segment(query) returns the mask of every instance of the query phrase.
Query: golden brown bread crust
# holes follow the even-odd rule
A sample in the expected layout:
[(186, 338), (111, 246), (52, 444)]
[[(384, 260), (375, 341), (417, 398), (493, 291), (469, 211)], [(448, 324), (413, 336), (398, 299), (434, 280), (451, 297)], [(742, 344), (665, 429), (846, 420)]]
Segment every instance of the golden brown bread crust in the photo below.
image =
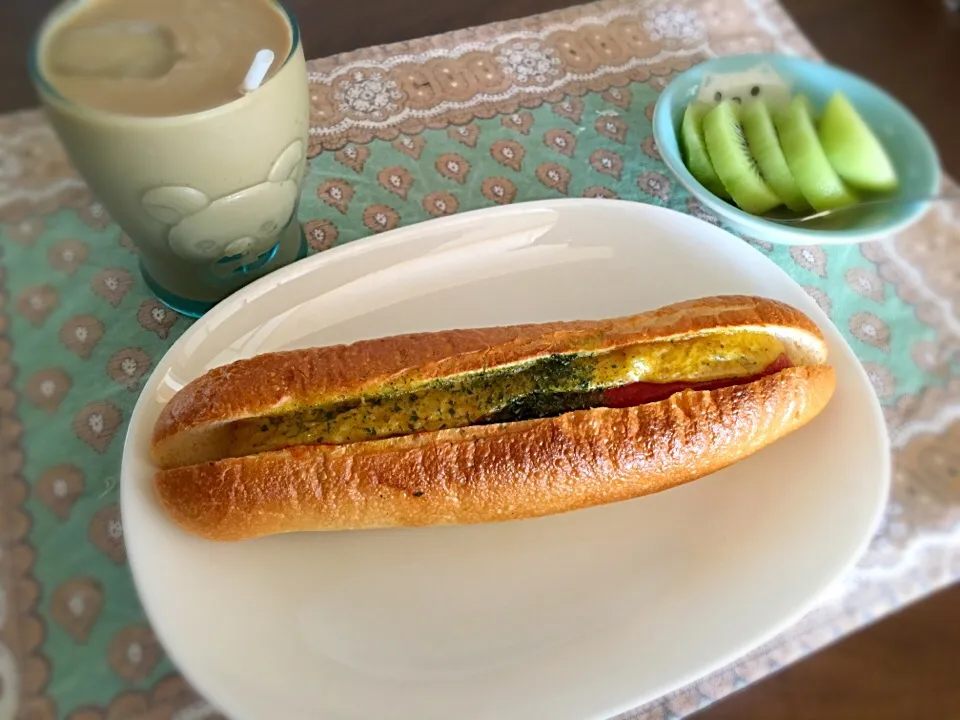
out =
[(769, 299), (746, 296), (725, 296), (690, 300), (628, 317), (594, 321), (562, 322), (402, 335), (350, 344), (264, 354), (214, 369), (182, 388), (163, 409), (153, 431), (152, 458), (161, 468), (178, 464), (174, 458), (197, 454), (183, 448), (205, 444), (209, 447), (222, 440), (210, 426), (275, 412), (292, 403), (310, 405), (376, 389), (397, 378), (412, 376), (426, 380), (533, 359), (540, 356), (588, 349), (609, 349), (647, 341), (686, 337), (729, 328), (786, 328), (822, 344), (821, 331), (809, 318), (790, 306)]
[(831, 366), (793, 367), (751, 383), (707, 392), (685, 391), (660, 402), (624, 409), (598, 409), (569, 413), (556, 418), (443, 431), (342, 446), (302, 446), (256, 455), (161, 471), (154, 478), (159, 499), (171, 518), (185, 530), (210, 540), (234, 541), (287, 532), (476, 523), (536, 517), (634, 498), (661, 491), (695, 480), (739, 461), (807, 423), (823, 409), (834, 392), (835, 376)]

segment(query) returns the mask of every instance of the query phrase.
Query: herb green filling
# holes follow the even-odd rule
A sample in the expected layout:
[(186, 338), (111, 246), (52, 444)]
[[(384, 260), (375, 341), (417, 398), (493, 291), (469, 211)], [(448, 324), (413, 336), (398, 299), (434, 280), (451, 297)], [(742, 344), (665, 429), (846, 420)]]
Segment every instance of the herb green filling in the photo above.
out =
[(343, 443), (494, 422), (503, 422), (548, 417), (575, 409), (588, 407), (595, 390), (594, 378), (597, 361), (594, 356), (566, 354), (548, 356), (517, 366), (476, 372), (457, 377), (428, 382), (412, 391), (388, 391), (380, 395), (358, 398), (234, 423), (235, 439), (242, 442), (246, 451), (257, 451), (273, 446), (308, 442)]

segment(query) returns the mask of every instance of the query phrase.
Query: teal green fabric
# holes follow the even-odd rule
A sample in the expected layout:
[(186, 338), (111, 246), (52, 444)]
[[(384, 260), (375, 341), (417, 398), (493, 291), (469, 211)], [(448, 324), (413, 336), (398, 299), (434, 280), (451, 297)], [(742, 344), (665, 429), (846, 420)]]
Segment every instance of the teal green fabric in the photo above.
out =
[[(49, 660), (49, 691), (60, 718), (87, 706), (105, 707), (124, 690), (147, 690), (175, 670), (154, 640), (135, 594), (123, 549), (118, 510), (118, 472), (126, 425), (145, 377), (191, 322), (156, 303), (138, 274), (136, 252), (113, 223), (93, 221), (81, 211), (67, 208), (42, 216), (43, 231), (17, 232), (6, 225), (0, 244), (5, 280), (21, 446), (24, 455), (23, 476), (30, 490), (28, 543), (36, 553), (35, 567), (43, 625), (41, 653)], [(537, 199), (600, 195), (662, 205), (714, 221), (667, 172), (652, 141), (650, 116), (657, 90), (644, 83), (590, 95), (465, 125), (325, 152), (310, 161), (300, 213), (312, 252), (355, 241), (397, 226), (427, 221), (440, 214)], [(775, 247), (749, 239), (816, 297), (868, 367), (883, 403), (890, 407), (902, 396), (945, 383), (945, 374), (918, 359), (917, 347), (936, 342), (934, 329), (916, 320), (914, 308), (903, 301), (861, 247), (803, 248)]]

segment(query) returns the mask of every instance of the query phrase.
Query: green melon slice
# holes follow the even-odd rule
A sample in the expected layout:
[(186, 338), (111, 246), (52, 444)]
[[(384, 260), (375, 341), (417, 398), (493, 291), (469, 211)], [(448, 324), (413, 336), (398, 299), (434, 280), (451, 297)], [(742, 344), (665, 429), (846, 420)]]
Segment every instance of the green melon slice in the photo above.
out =
[(826, 156), (837, 174), (853, 187), (869, 191), (885, 192), (895, 190), (898, 186), (897, 174), (887, 153), (880, 141), (851, 102), (841, 91), (836, 91), (828, 102), (819, 123), (818, 134)]

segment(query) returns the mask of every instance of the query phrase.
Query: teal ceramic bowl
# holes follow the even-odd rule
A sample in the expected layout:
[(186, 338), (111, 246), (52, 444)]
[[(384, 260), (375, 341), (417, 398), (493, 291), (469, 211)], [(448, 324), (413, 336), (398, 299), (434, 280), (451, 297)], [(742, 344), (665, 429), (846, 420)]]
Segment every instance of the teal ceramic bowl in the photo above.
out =
[[(653, 132), (661, 157), (680, 182), (705, 206), (735, 230), (754, 238), (782, 244), (835, 244), (864, 242), (888, 236), (919, 220), (931, 203), (912, 200), (939, 192), (941, 171), (938, 155), (931, 138), (917, 119), (899, 102), (877, 86), (860, 77), (833, 66), (792, 56), (773, 54), (751, 54), (712, 59), (697, 65), (676, 77), (658, 98), (653, 118)], [(878, 205), (838, 216), (830, 228), (787, 227), (765, 218), (747, 213), (709, 191), (692, 176), (683, 163), (679, 143), (679, 129), (685, 108), (702, 90), (713, 100), (719, 91), (724, 98), (746, 93), (803, 93), (811, 100), (816, 110), (820, 112), (835, 90), (843, 91), (886, 148), (900, 179), (899, 195), (912, 201), (902, 203)]]

